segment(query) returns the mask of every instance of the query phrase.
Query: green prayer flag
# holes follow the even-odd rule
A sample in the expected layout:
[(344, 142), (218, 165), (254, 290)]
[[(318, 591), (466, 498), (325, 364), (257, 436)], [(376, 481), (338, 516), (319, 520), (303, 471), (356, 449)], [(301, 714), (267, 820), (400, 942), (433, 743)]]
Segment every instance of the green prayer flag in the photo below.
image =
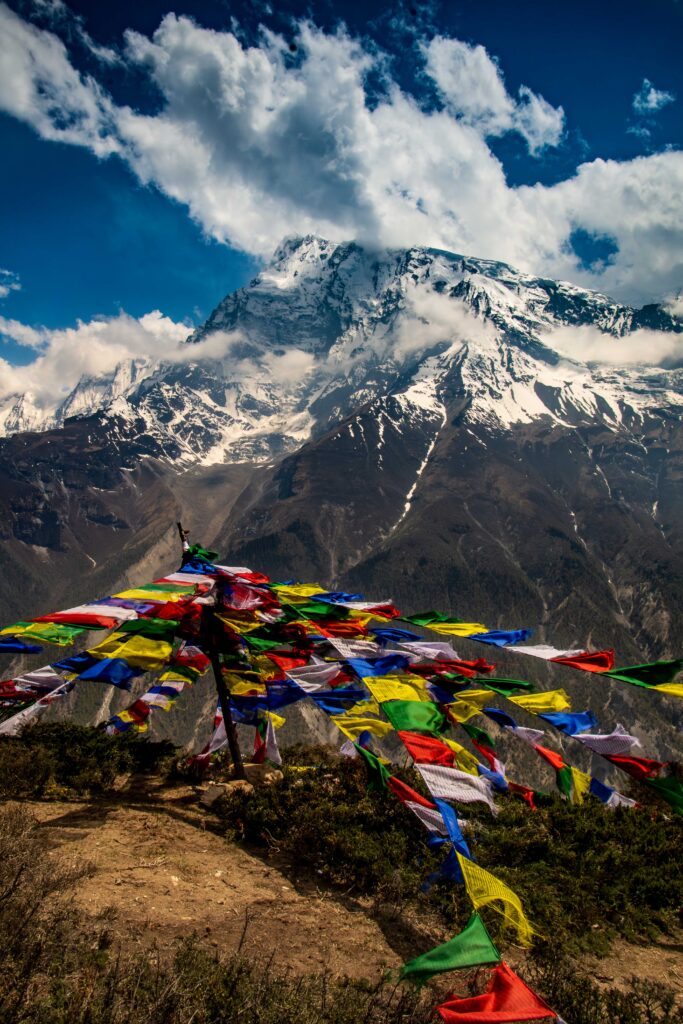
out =
[(246, 643), (249, 649), (256, 652), (264, 652), (279, 647), (283, 647), (284, 641), (280, 640), (270, 640), (255, 636), (252, 634), (244, 634), (242, 638)]
[(646, 687), (666, 684), (673, 681), (676, 675), (683, 670), (683, 658), (672, 660), (624, 667), (606, 671), (600, 674), (616, 678), (637, 685)]
[[(474, 725), (465, 722), (461, 722), (460, 725), (468, 734), (473, 740), (475, 740), (481, 744), (495, 750), (495, 743), (486, 731)], [(466, 701), (466, 692), (463, 697)]]
[(218, 557), (218, 552), (206, 549), (199, 544), (191, 545), (186, 553), (195, 558), (205, 561), (212, 562)]
[(382, 703), (382, 709), (393, 726), (398, 731), (404, 731), (437, 734), (442, 731), (447, 723), (446, 717), (435, 704), (430, 702), (414, 701), (393, 700)]
[(456, 624), (465, 621), (460, 619), (448, 616), (442, 613), (434, 611), (427, 611), (408, 616), (402, 616), (401, 621), (409, 622), (415, 625), (427, 626), (433, 623), (447, 623)]
[(388, 789), (387, 781), (392, 775), (378, 757), (357, 743), (353, 743), (357, 751), (365, 760), (368, 773), (368, 789), (372, 791), (382, 792)]
[(464, 930), (447, 942), (412, 960), (404, 965), (400, 974), (401, 979), (408, 977), (417, 983), (422, 984), (438, 973), (481, 965), (501, 962), (501, 956), (494, 944), (479, 913), (475, 913), (471, 917)]
[(573, 780), (571, 768), (570, 766), (566, 766), (556, 771), (556, 782), (558, 790), (568, 799), (571, 799), (573, 788)]
[(116, 633), (129, 633), (155, 639), (159, 639), (173, 642), (175, 632), (178, 628), (178, 622), (171, 620), (152, 618), (140, 618), (121, 622), (116, 627)]
[(675, 777), (671, 776), (663, 779), (651, 779), (647, 780), (646, 784), (657, 792), (661, 798), (667, 801), (676, 813), (683, 816), (683, 784)]
[(504, 678), (480, 677), (475, 681), (503, 696), (508, 697), (520, 690), (528, 692), (535, 692), (535, 687), (531, 682), (521, 680)]
[(342, 620), (348, 618), (350, 614), (350, 610), (337, 605), (324, 602), (319, 602), (311, 601), (305, 604), (291, 605), (291, 607), (296, 609), (297, 617), (301, 619), (330, 619), (334, 621)]
[[(153, 592), (170, 593), (185, 595), (194, 593), (195, 584), (154, 583), (149, 583), (135, 589)], [(107, 611), (105, 607), (103, 614)]]

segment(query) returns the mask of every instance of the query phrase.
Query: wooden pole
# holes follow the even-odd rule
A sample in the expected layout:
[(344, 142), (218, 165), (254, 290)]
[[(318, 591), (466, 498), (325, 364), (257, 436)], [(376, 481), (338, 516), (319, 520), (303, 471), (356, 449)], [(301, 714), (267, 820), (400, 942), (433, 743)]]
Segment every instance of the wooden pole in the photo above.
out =
[[(241, 779), (246, 777), (235, 725), (231, 712), (229, 690), (226, 686), (222, 671), (219, 640), (221, 633), (220, 624), (216, 616), (215, 607), (204, 605), (202, 609), (202, 643), (211, 662), (219, 703), (220, 705), (235, 777)], [(184, 553), (188, 532), (178, 520), (177, 527)], [(221, 581), (216, 581), (216, 605), (219, 606), (222, 593)]]
[[(215, 608), (204, 606), (203, 616), (206, 629), (207, 651), (211, 663), (229, 749), (233, 765), (234, 776), (239, 779), (245, 779), (246, 775), (239, 745), (237, 733), (230, 706), (230, 693), (225, 681), (222, 670), (218, 640), (221, 633), (220, 624), (216, 615)], [(218, 604), (222, 590), (218, 581), (216, 599)]]

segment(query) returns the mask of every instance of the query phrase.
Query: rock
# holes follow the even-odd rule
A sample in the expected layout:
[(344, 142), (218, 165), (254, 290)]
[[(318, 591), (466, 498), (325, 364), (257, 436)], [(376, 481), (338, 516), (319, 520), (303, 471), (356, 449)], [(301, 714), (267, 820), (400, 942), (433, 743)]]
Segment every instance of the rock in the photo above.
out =
[(266, 764), (246, 764), (244, 767), (247, 780), (254, 785), (271, 785), (282, 780), (284, 778), (282, 771)]
[(228, 788), (227, 784), (210, 784), (200, 798), (200, 803), (207, 808), (211, 808), (219, 799), (225, 795)]

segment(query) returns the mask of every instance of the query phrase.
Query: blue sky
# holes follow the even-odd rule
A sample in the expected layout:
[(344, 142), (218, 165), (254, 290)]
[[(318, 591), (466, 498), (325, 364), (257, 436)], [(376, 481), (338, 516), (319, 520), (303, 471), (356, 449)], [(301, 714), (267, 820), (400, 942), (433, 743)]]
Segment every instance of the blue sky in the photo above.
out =
[(530, 272), (567, 278), (635, 303), (673, 299), (683, 286), (682, 216), (683, 66), (680, 56), (683, 4), (669, 0), (587, 3), (329, 3), (235, 4), (229, 2), (112, 4), (36, 0), (0, 5), (0, 197), (0, 274), (1, 356), (11, 364), (30, 362), (49, 337), (23, 328), (63, 329), (101, 317), (138, 319), (155, 309), (175, 323), (200, 323), (225, 293), (245, 283), (284, 235), (312, 231), (378, 245), (429, 244), (511, 262)]

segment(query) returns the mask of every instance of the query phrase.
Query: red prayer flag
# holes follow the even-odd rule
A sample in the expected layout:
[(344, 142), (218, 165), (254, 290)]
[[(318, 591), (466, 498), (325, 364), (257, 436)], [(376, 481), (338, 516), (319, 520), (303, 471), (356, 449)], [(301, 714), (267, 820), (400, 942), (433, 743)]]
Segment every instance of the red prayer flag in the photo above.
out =
[(316, 623), (318, 631), (322, 636), (346, 639), (354, 639), (368, 634), (368, 629), (359, 620), (349, 619), (351, 620), (334, 622)]
[(397, 777), (392, 775), (387, 780), (387, 786), (402, 803), (409, 802), (417, 803), (424, 807), (431, 809), (436, 810), (436, 805), (418, 793)]
[(380, 615), (386, 618), (395, 618), (400, 616), (400, 612), (393, 604), (385, 604), (365, 608), (363, 613), (371, 615), (375, 614)]
[(560, 754), (554, 751), (537, 744), (535, 743), (534, 748), (540, 756), (541, 756), (557, 771), (567, 767)]
[(615, 662), (615, 655), (614, 648), (602, 651), (594, 652), (584, 652), (575, 656), (565, 657), (560, 656), (550, 659), (551, 662), (567, 665), (574, 668), (590, 672), (595, 672), (599, 673), (613, 669)]
[(277, 666), (283, 672), (299, 667), (309, 664), (309, 657), (304, 655), (300, 656), (295, 654), (275, 654), (270, 650), (265, 656)]
[(440, 1005), (437, 1009), (445, 1024), (492, 1024), (496, 1022), (519, 1022), (533, 1020), (557, 1020), (557, 1014), (516, 975), (503, 960), (493, 971), (486, 992), (481, 995), (462, 999), (452, 999)]
[(457, 673), (468, 678), (472, 678), (482, 674), (489, 674), (495, 670), (495, 665), (488, 663), (483, 657), (475, 660), (464, 661), (460, 660), (441, 661), (440, 663), (414, 664), (410, 666), (410, 672), (426, 677), (447, 673)]
[(508, 781), (508, 787), (510, 791), (519, 795), (529, 806), (533, 810), (537, 809), (534, 801), (535, 791), (531, 788), (519, 783)]
[(609, 761), (626, 772), (633, 777), (639, 780), (645, 780), (658, 777), (665, 765), (665, 763), (649, 759), (624, 756), (610, 755), (604, 755)]
[(471, 739), (472, 745), (479, 751), (486, 760), (489, 766), (492, 771), (499, 771), (500, 762), (499, 761), (494, 750), (490, 747), (486, 746), (482, 741), (472, 738)]
[(76, 626), (110, 629), (119, 624), (120, 619), (97, 613), (61, 612), (54, 613), (34, 618), (30, 621), (37, 623), (47, 623), (64, 624)]
[(398, 734), (410, 755), (417, 764), (426, 763), (450, 767), (454, 766), (455, 757), (454, 753), (448, 746), (438, 739), (423, 735), (399, 730)]

